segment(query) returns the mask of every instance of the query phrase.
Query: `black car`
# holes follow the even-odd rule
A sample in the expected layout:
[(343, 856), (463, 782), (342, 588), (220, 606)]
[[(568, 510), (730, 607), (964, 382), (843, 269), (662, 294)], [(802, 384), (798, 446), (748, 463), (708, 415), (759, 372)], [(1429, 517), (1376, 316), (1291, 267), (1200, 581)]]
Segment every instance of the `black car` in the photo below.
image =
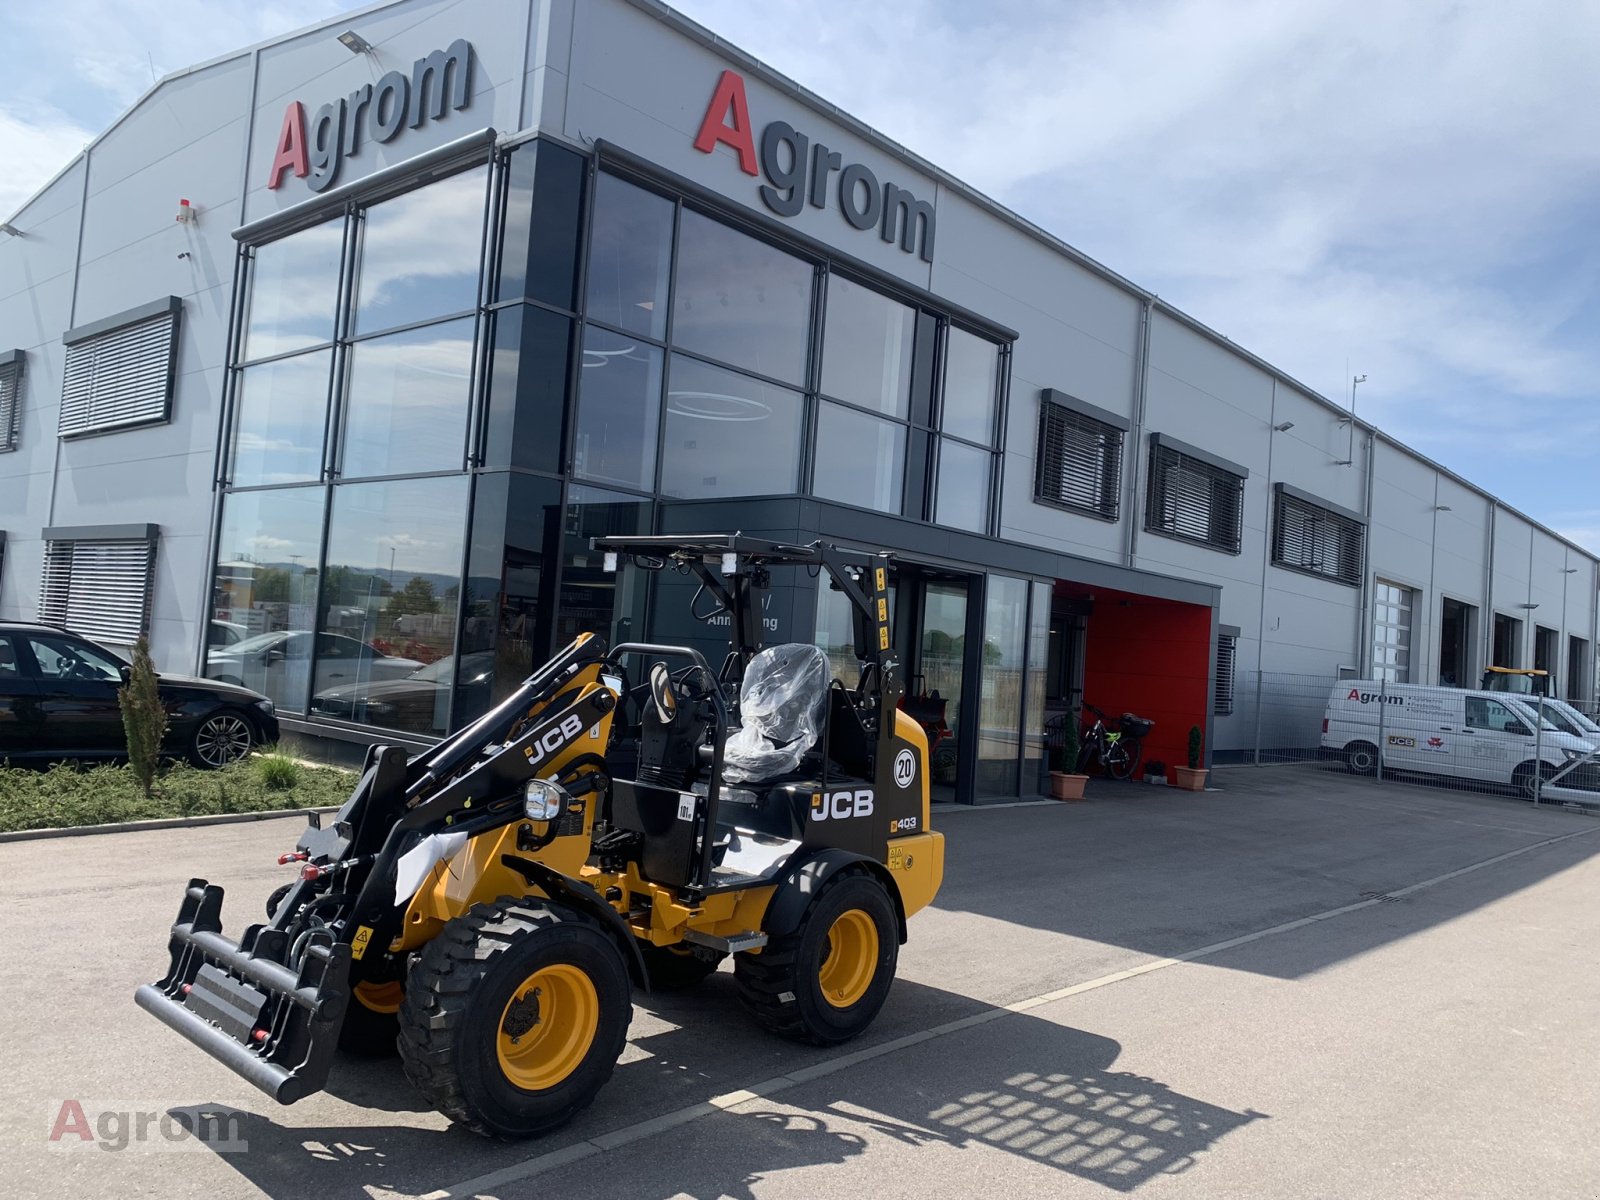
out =
[[(128, 663), (111, 651), (72, 633), (42, 625), (0, 623), (0, 760), (112, 759), (126, 756), (126, 742), (117, 694)], [(279, 728), (272, 700), (242, 687), (198, 678), (161, 675), (157, 681), (169, 721), (163, 753), (184, 758), (201, 767), (218, 767), (247, 753), (253, 745), (269, 744), (278, 740)]]

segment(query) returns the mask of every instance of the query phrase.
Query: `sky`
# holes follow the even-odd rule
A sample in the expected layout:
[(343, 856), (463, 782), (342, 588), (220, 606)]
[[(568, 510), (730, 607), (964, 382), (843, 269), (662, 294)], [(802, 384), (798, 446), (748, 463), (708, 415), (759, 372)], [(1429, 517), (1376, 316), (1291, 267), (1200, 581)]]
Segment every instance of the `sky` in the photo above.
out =
[[(1600, 448), (1600, 4), (1458, 0), (1140, 0), (907, 0), (872, 6), (828, 0), (677, 0), (681, 11), (943, 168), (1334, 400), (1346, 400), (1359, 373), (1358, 414), (1571, 538), (1600, 552), (1600, 491), (1590, 492)], [(8, 215), (163, 74), (358, 6), (331, 0), (58, 0), (8, 7), (8, 70), (0, 101), (0, 216)]]

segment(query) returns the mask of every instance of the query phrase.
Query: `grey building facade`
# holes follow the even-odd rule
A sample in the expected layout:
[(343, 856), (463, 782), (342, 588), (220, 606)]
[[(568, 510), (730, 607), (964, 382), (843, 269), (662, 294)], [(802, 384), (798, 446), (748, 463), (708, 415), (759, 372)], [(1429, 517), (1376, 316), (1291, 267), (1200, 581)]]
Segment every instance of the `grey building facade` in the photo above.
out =
[[(1383, 673), (1396, 680), (1469, 683), (1487, 663), (1549, 668), (1561, 695), (1592, 702), (1599, 565), (1593, 555), (1511, 509), (653, 0), (542, 0), (470, 5), (398, 0), (167, 77), (18, 212), (0, 253), (0, 618), (52, 619), (119, 647), (148, 630), (159, 667), (238, 679), (273, 696), (287, 730), (335, 745), (428, 739), (460, 725), (579, 629), (697, 637), (675, 578), (623, 595), (586, 546), (594, 534), (725, 530), (880, 547), (897, 552), (897, 626), (914, 693), (944, 750), (941, 782), (962, 800), (1031, 794), (1039, 784), (1046, 720), (1082, 700), (1156, 719), (1148, 754), (1178, 762), (1191, 723), (1220, 758), (1259, 743), (1263, 718), (1247, 678)], [(766, 634), (848, 652), (835, 599), (803, 577), (774, 581)]]

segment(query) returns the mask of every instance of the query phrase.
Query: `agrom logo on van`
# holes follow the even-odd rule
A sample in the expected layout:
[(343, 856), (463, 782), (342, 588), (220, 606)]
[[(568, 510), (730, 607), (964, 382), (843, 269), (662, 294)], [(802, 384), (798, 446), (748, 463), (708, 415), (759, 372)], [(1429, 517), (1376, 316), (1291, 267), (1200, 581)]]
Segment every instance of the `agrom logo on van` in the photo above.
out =
[(1397, 695), (1384, 695), (1380, 693), (1361, 692), (1353, 687), (1348, 693), (1347, 700), (1352, 701), (1358, 701), (1363, 704), (1372, 703), (1385, 703), (1395, 705), (1404, 706), (1405, 702), (1404, 697)]

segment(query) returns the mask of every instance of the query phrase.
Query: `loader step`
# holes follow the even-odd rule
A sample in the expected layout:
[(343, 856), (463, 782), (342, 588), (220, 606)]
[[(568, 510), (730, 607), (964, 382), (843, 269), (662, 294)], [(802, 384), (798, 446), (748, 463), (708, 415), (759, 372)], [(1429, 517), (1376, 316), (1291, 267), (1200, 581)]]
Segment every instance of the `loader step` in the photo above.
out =
[(726, 937), (714, 935), (691, 929), (686, 929), (683, 934), (684, 940), (728, 954), (761, 948), (767, 944), (768, 934), (758, 931), (746, 931)]

